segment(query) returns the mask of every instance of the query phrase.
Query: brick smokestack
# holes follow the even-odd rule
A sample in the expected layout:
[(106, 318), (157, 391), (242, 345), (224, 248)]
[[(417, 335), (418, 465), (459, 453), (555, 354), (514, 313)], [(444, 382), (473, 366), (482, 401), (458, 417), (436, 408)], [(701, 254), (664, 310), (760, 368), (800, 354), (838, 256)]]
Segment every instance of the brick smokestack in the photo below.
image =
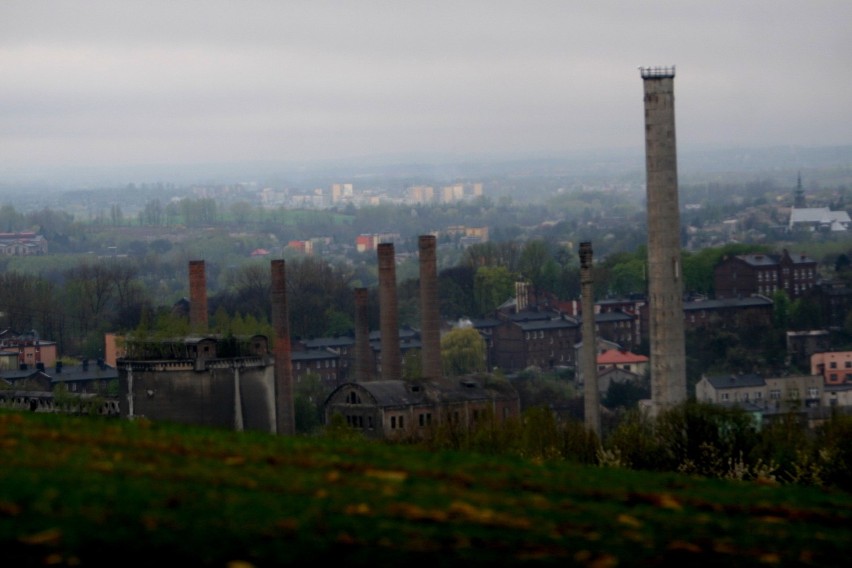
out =
[(295, 418), (289, 318), (286, 289), (285, 261), (280, 259), (271, 261), (271, 288), (272, 324), (275, 335), (273, 347), (275, 387), (276, 430), (279, 435), (295, 435)]
[(394, 243), (380, 243), (377, 248), (378, 256), (379, 295), (380, 303), (381, 365), (381, 376), (383, 380), (399, 380), (402, 376), (398, 318)]
[(649, 325), (652, 411), (658, 412), (685, 401), (687, 397), (683, 300), (683, 285), (681, 269), (681, 254), (673, 82), (675, 71), (674, 67), (641, 68), (644, 91), (646, 163), (646, 184), (648, 231), (648, 273)]
[(442, 374), (442, 369), (440, 349), (440, 320), (438, 296), (437, 266), (436, 255), (436, 238), (432, 235), (420, 235), (419, 240), (421, 336), (422, 349), (421, 353), (422, 373), (422, 378), (428, 380), (440, 378)]
[(355, 382), (363, 382), (371, 380), (372, 376), (372, 354), (369, 342), (368, 294), (367, 288), (355, 288)]
[(579, 249), (580, 265), (582, 313), (582, 365), (581, 369), (584, 381), (584, 415), (586, 427), (600, 437), (601, 432), (600, 399), (597, 376), (597, 364), (596, 359), (597, 349), (593, 283), (593, 267), (592, 248), (590, 242), (582, 242)]
[(189, 260), (190, 316), (189, 322), (191, 331), (195, 332), (206, 333), (208, 328), (208, 309), (206, 283), (205, 262), (202, 260)]

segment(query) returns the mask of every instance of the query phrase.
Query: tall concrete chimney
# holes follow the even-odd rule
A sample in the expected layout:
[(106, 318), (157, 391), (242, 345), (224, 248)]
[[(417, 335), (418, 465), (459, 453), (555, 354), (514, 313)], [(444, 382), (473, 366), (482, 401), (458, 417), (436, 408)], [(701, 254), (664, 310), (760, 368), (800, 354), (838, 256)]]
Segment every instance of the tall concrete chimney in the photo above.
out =
[(206, 333), (208, 328), (208, 309), (206, 283), (205, 262), (202, 260), (190, 260), (189, 266), (190, 318), (189, 320), (191, 332)]
[(582, 312), (582, 364), (581, 369), (584, 381), (584, 414), (586, 427), (600, 437), (601, 432), (600, 397), (598, 385), (596, 356), (597, 350), (593, 279), (593, 254), (590, 242), (582, 242), (579, 249), (580, 265)]
[(436, 239), (434, 235), (420, 235), (419, 240), (420, 287), (421, 346), (422, 379), (427, 380), (439, 379), (442, 375), (442, 369), (440, 349), (440, 311), (438, 297), (437, 264), (436, 253)]
[(369, 341), (368, 294), (368, 290), (365, 288), (355, 288), (355, 375), (355, 382), (364, 382), (372, 379), (372, 354)]
[(295, 418), (289, 316), (286, 289), (285, 260), (271, 260), (271, 288), (272, 324), (275, 335), (273, 347), (275, 388), (276, 430), (279, 435), (295, 435)]
[(654, 413), (686, 401), (685, 346), (680, 234), (673, 83), (675, 67), (640, 68), (644, 86), (647, 212), (648, 224), (648, 271), (650, 356), (651, 372), (651, 393)]
[(380, 243), (377, 248), (378, 252), (378, 267), (380, 310), (381, 374), (382, 380), (398, 380), (402, 378), (401, 355), (399, 336), (398, 313), (394, 243)]

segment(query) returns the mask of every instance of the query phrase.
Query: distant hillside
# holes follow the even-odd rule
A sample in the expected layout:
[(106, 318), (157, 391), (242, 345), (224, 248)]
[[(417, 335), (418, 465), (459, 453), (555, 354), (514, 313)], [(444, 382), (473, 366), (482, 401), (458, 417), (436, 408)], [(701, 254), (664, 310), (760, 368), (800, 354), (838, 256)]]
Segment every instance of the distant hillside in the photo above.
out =
[(852, 495), (796, 487), (707, 480), (678, 475), (655, 475), (612, 468), (582, 467), (562, 462), (533, 463), (522, 459), (447, 452), (424, 452), (411, 447), (361, 441), (347, 434), (331, 438), (291, 438), (138, 422), (2, 412), (0, 418), (0, 548), (5, 566), (135, 566), (160, 564), (199, 566), (280, 566), (306, 562), (341, 561), (347, 566), (382, 566), (400, 562), (421, 565), (647, 566), (722, 563), (726, 566), (771, 565), (829, 566), (842, 564), (852, 553)]

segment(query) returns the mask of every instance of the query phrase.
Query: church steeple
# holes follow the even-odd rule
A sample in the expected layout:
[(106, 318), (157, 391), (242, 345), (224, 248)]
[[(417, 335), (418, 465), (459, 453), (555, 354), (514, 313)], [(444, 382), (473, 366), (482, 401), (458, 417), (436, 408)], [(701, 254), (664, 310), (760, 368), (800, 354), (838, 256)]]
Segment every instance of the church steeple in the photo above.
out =
[(799, 171), (798, 176), (797, 186), (794, 195), (794, 208), (806, 208), (804, 192), (803, 188), (802, 183), (801, 173)]

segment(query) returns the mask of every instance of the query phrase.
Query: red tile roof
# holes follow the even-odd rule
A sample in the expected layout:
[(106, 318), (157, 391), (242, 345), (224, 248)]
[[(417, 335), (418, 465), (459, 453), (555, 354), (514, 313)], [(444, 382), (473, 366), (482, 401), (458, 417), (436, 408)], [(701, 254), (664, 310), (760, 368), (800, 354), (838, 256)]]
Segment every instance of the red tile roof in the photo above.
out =
[(614, 349), (609, 349), (598, 355), (597, 362), (599, 365), (614, 364), (634, 364), (648, 362), (649, 358), (643, 355), (636, 354), (626, 351)]

